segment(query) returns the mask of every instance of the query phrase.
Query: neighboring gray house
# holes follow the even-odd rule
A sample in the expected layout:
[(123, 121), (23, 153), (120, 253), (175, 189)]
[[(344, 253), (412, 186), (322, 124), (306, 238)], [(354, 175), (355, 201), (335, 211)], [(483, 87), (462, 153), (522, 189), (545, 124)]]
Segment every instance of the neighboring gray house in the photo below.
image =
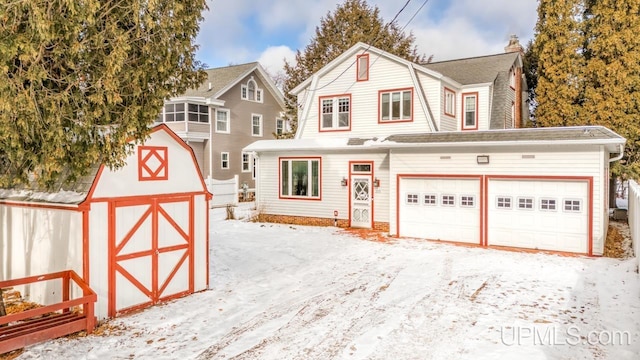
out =
[(238, 175), (240, 184), (246, 183), (250, 188), (254, 188), (255, 174), (254, 160), (251, 154), (242, 152), (243, 148), (257, 140), (274, 139), (274, 133), (285, 132), (284, 109), (284, 100), (281, 92), (258, 62), (210, 69), (206, 70), (208, 77), (197, 89), (190, 89), (185, 93), (166, 102), (163, 110), (156, 121), (165, 123), (193, 148), (199, 166), (204, 178), (223, 180)]

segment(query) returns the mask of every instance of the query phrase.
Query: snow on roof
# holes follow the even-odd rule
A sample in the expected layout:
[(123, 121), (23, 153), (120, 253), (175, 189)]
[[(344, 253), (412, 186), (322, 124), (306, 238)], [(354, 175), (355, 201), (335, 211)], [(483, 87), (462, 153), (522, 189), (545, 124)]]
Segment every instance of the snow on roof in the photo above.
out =
[(349, 138), (314, 138), (312, 139), (295, 139), (273, 140), (260, 140), (253, 143), (244, 148), (243, 151), (250, 152), (250, 151), (261, 152), (288, 150), (304, 150), (327, 149), (343, 149), (352, 148), (349, 144)]
[(0, 189), (0, 199), (11, 201), (27, 202), (40, 202), (66, 204), (78, 204), (84, 200), (87, 194), (74, 191), (61, 190), (57, 192), (49, 192), (19, 189)]
[(300, 150), (344, 150), (406, 148), (489, 146), (513, 146), (558, 144), (562, 145), (577, 144), (610, 145), (610, 151), (615, 152), (617, 147), (625, 143), (625, 139), (611, 130), (601, 126), (577, 126), (575, 127), (538, 128), (476, 131), (468, 132), (445, 132), (402, 134), (365, 138), (324, 138), (302, 139), (272, 140), (263, 140), (255, 142), (245, 148), (244, 151), (265, 152)]

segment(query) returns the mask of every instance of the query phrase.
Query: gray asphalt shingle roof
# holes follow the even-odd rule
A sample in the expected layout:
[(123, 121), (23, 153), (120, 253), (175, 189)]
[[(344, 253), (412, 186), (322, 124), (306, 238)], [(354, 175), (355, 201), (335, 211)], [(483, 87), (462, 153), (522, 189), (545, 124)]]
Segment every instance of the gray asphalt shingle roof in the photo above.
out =
[[(208, 76), (206, 80), (196, 89), (190, 89), (181, 95), (188, 97), (208, 97), (212, 96), (245, 73), (256, 67), (259, 63), (255, 62), (251, 62), (251, 63), (236, 65), (205, 70)], [(209, 89), (209, 83), (211, 83), (211, 89)]]
[(493, 82), (499, 73), (509, 70), (516, 60), (518, 53), (508, 53), (453, 60), (423, 64), (424, 67), (442, 74), (464, 85), (471, 84), (476, 84)]
[(401, 134), (388, 136), (385, 140), (400, 143), (466, 143), (516, 141), (571, 141), (620, 140), (625, 140), (621, 136), (610, 130), (601, 126), (581, 126), (579, 127), (553, 128), (538, 128), (516, 129), (460, 132), (444, 132), (413, 134)]

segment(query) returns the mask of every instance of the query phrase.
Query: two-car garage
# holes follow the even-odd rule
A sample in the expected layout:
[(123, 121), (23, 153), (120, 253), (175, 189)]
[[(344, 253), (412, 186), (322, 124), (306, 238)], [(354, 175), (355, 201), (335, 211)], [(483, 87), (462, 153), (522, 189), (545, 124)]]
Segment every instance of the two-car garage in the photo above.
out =
[(591, 253), (591, 204), (592, 180), (589, 176), (584, 178), (491, 176), (485, 175), (403, 175), (398, 178), (398, 234), (402, 236), (494, 246), (500, 246), (581, 253)]

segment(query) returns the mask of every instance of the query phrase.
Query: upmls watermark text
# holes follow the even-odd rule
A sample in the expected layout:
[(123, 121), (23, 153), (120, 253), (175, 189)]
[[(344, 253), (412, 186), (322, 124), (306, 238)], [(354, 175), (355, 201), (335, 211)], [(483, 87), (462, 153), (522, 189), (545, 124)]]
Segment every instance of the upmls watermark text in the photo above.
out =
[(567, 345), (571, 346), (580, 345), (631, 345), (631, 334), (629, 331), (607, 330), (586, 330), (574, 325), (565, 328), (561, 328), (554, 326), (544, 326), (526, 325), (524, 326), (504, 326), (500, 328), (501, 343), (508, 346), (521, 345), (543, 345), (550, 346)]

